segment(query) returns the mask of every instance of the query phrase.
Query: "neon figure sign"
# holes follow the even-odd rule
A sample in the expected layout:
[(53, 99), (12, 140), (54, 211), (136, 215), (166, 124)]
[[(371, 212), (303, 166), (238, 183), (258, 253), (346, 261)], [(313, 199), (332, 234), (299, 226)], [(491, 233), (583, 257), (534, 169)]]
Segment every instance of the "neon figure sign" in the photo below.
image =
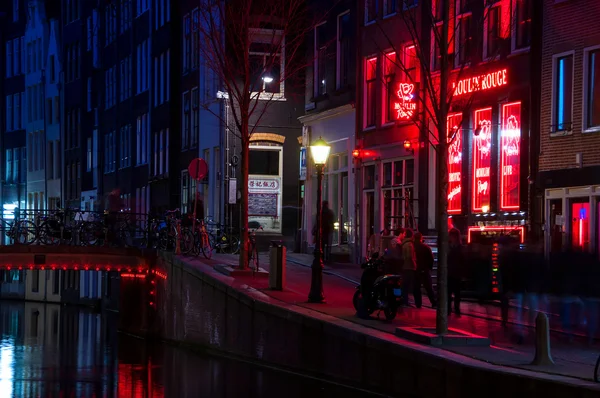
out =
[(396, 120), (406, 121), (412, 119), (416, 111), (417, 105), (413, 93), (415, 88), (415, 84), (405, 83), (399, 83), (396, 93), (398, 100), (393, 103), (393, 109), (396, 113)]
[(461, 79), (453, 83), (454, 96), (459, 96), (476, 92), (483, 91), (507, 85), (508, 84), (507, 73), (507, 69), (500, 70), (477, 76)]
[[(460, 126), (462, 122), (462, 113), (449, 115), (447, 119), (448, 149), (448, 214), (459, 214), (462, 210), (462, 203), (461, 199), (462, 191), (461, 183), (462, 161), (462, 130)], [(454, 132), (456, 132), (454, 137)]]
[(479, 135), (473, 137), (473, 169), (472, 208), (474, 212), (482, 212), (485, 208), (489, 209), (490, 205), (491, 191), (491, 179), (490, 175), (491, 165), (491, 153), (492, 131), (491, 126), (492, 112), (492, 108), (486, 108), (475, 111), (475, 115), (474, 119), (475, 125), (479, 127), (480, 131)]
[(500, 145), (501, 174), (500, 185), (500, 208), (503, 210), (516, 210), (520, 208), (520, 163), (521, 119), (521, 102), (516, 102), (502, 105), (502, 125)]

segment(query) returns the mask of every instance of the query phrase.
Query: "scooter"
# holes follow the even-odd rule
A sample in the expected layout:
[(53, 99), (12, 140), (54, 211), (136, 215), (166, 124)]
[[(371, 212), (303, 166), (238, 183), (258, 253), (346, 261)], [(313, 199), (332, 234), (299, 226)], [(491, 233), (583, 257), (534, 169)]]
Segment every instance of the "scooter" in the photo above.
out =
[(368, 316), (378, 310), (378, 318), (381, 311), (383, 311), (386, 320), (391, 321), (396, 317), (398, 309), (402, 304), (402, 279), (401, 275), (387, 274), (384, 273), (385, 259), (379, 256), (377, 252), (370, 257), (360, 267), (364, 269), (361, 279), (361, 284), (356, 287), (356, 291), (353, 298), (353, 304), (359, 316)]

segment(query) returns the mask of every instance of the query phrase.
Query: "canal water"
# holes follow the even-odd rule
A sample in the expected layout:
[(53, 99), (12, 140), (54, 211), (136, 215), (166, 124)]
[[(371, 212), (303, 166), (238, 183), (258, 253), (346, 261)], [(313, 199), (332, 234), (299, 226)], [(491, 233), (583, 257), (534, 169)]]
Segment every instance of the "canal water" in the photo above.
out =
[(370, 397), (367, 393), (313, 379), (224, 358), (198, 354), (185, 349), (165, 344), (149, 344), (142, 340), (126, 336), (116, 332), (118, 314), (101, 315), (88, 310), (52, 304), (0, 301), (0, 397), (140, 397), (151, 398), (174, 397), (266, 397), (302, 398), (311, 397)]

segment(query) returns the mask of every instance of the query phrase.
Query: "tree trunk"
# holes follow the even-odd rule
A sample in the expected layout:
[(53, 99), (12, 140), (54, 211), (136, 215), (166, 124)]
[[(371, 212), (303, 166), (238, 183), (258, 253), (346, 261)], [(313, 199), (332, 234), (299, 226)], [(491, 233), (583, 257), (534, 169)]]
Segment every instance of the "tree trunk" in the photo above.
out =
[(248, 250), (247, 246), (248, 242), (248, 197), (249, 191), (248, 187), (249, 177), (249, 121), (248, 115), (245, 115), (242, 109), (241, 134), (242, 140), (241, 159), (241, 196), (240, 211), (241, 215), (240, 228), (240, 244), (239, 269), (244, 270), (248, 268)]
[(437, 220), (438, 240), (438, 276), (437, 280), (438, 288), (438, 305), (436, 315), (436, 333), (442, 335), (448, 332), (448, 290), (447, 279), (448, 271), (447, 264), (448, 242), (448, 167), (447, 163), (448, 153), (448, 142), (447, 119), (449, 108), (448, 90), (450, 73), (453, 66), (450, 62), (448, 51), (450, 1), (443, 2), (442, 18), (444, 22), (442, 26), (439, 45), (441, 58), (439, 110), (437, 117), (438, 126), (438, 146), (437, 155), (438, 159), (437, 170), (438, 192), (437, 208), (438, 214)]

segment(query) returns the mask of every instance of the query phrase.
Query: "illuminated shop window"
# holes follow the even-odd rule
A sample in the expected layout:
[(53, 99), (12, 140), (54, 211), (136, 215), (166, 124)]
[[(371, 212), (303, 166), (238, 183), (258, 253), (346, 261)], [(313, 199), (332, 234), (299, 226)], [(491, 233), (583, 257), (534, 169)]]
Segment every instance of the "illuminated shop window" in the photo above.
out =
[(447, 119), (448, 147), (448, 171), (449, 175), (448, 192), (448, 214), (455, 214), (461, 213), (462, 208), (461, 193), (462, 189), (461, 184), (462, 156), (463, 143), (462, 142), (462, 113), (449, 115)]
[(489, 211), (491, 194), (491, 180), (490, 176), (491, 166), (491, 153), (492, 131), (491, 126), (492, 112), (492, 108), (486, 108), (475, 111), (474, 120), (473, 151), (473, 176), (472, 199), (472, 210), (475, 212), (485, 212)]
[(501, 165), (500, 192), (500, 208), (503, 210), (517, 210), (520, 206), (519, 202), (520, 196), (520, 154), (521, 132), (521, 102), (506, 104), (502, 105), (502, 124), (500, 134), (500, 161)]

